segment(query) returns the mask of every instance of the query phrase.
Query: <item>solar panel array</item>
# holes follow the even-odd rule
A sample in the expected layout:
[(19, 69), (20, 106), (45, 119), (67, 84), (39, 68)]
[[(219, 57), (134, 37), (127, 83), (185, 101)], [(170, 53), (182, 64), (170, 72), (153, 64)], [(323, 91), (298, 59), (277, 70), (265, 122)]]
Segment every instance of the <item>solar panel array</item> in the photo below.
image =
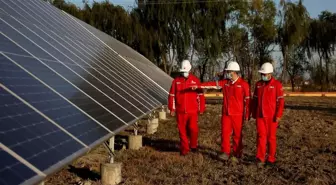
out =
[(0, 114), (0, 184), (32, 184), (40, 181), (44, 178), (101, 143), (155, 109), (166, 103), (169, 87), (172, 79), (144, 57), (135, 51), (104, 33), (41, 0), (0, 0)]

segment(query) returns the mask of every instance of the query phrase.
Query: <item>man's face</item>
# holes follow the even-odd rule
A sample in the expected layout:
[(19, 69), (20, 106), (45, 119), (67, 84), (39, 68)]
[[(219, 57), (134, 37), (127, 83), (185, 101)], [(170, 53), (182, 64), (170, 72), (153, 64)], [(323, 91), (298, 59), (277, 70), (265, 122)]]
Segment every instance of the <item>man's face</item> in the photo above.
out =
[(263, 81), (269, 81), (270, 80), (272, 75), (270, 74), (261, 74), (261, 77)]
[(229, 79), (235, 79), (236, 77), (236, 72), (232, 71), (226, 71), (226, 77)]

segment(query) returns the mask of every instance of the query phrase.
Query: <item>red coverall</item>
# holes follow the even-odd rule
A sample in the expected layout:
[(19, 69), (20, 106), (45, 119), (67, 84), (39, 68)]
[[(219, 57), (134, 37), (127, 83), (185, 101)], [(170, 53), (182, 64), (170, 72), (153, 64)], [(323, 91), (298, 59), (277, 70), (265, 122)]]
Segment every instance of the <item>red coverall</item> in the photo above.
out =
[(249, 84), (240, 77), (235, 81), (227, 80), (223, 80), (216, 82), (210, 82), (202, 83), (200, 87), (210, 87), (210, 86), (222, 88), (223, 95), (222, 118), (221, 139), (222, 137), (221, 148), (221, 152), (225, 153), (229, 156), (231, 152), (230, 139), (233, 130), (233, 155), (236, 157), (241, 157), (242, 153), (242, 134), (243, 118), (248, 119), (250, 114), (249, 109), (250, 95)]
[[(168, 99), (168, 107), (171, 112), (176, 112), (177, 123), (179, 131), (180, 141), (180, 153), (183, 155), (187, 154), (191, 148), (197, 148), (198, 142), (198, 112), (203, 113), (205, 109), (205, 100), (204, 96), (203, 91), (199, 90), (196, 91), (191, 89), (191, 87), (199, 86), (200, 82), (198, 78), (191, 74), (189, 74), (188, 78), (180, 77), (175, 78), (172, 83)], [(189, 145), (188, 136), (190, 137), (190, 149)]]
[(268, 142), (268, 162), (275, 162), (276, 146), (276, 133), (278, 124), (276, 121), (277, 118), (281, 118), (283, 113), (284, 105), (283, 89), (281, 82), (277, 81), (272, 77), (270, 81), (266, 82), (262, 81), (256, 82), (255, 90), (253, 96), (253, 100), (251, 106), (252, 113), (252, 117), (256, 119), (257, 129), (257, 153), (256, 158), (265, 163), (266, 150), (266, 146)]

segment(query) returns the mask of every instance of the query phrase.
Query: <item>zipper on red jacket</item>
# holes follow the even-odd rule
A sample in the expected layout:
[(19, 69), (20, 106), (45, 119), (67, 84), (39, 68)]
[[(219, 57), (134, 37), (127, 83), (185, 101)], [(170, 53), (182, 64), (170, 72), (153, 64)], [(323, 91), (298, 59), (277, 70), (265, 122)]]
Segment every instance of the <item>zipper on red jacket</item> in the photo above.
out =
[(187, 113), (186, 108), (187, 107), (186, 102), (186, 92), (187, 92), (185, 88), (186, 88), (186, 83), (187, 79), (184, 78), (184, 86), (183, 84), (184, 88), (183, 86), (184, 94), (184, 103), (185, 113)]

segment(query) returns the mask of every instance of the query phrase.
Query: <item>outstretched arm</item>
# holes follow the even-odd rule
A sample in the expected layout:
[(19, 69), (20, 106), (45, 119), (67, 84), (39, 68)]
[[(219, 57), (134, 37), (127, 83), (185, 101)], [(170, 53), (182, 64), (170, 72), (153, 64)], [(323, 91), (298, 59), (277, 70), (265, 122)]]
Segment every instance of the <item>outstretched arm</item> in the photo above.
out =
[(222, 80), (218, 81), (213, 81), (205, 82), (200, 84), (199, 88), (206, 89), (221, 89), (224, 85), (226, 81), (227, 80)]
[[(198, 97), (197, 96), (198, 100), (198, 108), (200, 113), (203, 114), (203, 111), (204, 113), (206, 107), (205, 106), (205, 98), (204, 94), (203, 89), (197, 89)], [(200, 83), (198, 80), (198, 85), (200, 85)]]
[(276, 109), (276, 120), (274, 121), (279, 122), (283, 114), (284, 106), (284, 96), (282, 84), (279, 84), (277, 87), (277, 96), (276, 94), (277, 99), (276, 102), (277, 100)]
[(171, 112), (171, 114), (174, 114), (176, 106), (175, 108), (175, 93), (176, 95), (175, 91), (176, 93), (175, 86), (176, 82), (177, 81), (173, 80), (169, 93), (168, 100), (168, 108)]
[(244, 118), (245, 120), (249, 120), (250, 116), (250, 90), (249, 85), (247, 82), (244, 86), (244, 112), (245, 112), (244, 116), (245, 116)]

